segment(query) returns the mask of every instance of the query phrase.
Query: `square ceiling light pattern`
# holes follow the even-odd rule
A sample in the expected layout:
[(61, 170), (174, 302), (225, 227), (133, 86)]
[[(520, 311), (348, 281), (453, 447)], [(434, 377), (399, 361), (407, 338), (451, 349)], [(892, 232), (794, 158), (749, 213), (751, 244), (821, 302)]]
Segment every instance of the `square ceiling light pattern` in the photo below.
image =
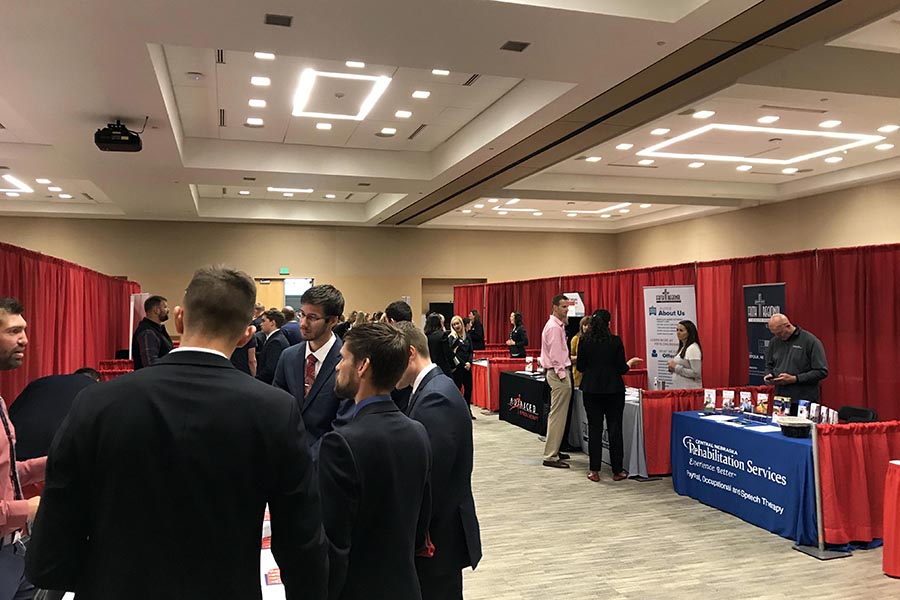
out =
[(34, 190), (23, 182), (13, 176), (5, 173), (2, 177), (3, 180), (12, 187), (6, 186), (0, 183), (0, 193), (33, 193)]
[(748, 163), (752, 164), (789, 165), (882, 141), (884, 137), (875, 135), (808, 130), (787, 129), (727, 124), (709, 124), (641, 150), (636, 154), (647, 157)]
[[(324, 72), (308, 68), (303, 70), (294, 96), (292, 114), (296, 117), (308, 117), (320, 119), (350, 120), (363, 121), (390, 85), (392, 77), (342, 73)], [(339, 112), (328, 112), (329, 107), (345, 106), (346, 110)]]

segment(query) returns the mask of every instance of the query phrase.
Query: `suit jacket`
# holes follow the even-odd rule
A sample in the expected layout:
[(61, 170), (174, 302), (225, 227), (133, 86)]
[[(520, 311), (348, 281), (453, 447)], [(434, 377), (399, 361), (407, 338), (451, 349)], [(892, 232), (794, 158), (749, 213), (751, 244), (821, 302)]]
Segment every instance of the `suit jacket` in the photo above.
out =
[(307, 342), (292, 346), (283, 353), (276, 368), (273, 385), (292, 394), (298, 404), (308, 434), (307, 439), (315, 462), (322, 436), (333, 429), (335, 421), (339, 424), (346, 422), (355, 405), (352, 399), (340, 399), (335, 394), (335, 367), (340, 360), (341, 339), (337, 338), (322, 364), (308, 395), (305, 392), (304, 379)]
[(359, 409), (346, 425), (325, 435), (322, 441), (319, 466), (319, 478), (325, 528), (333, 547), (331, 563), (330, 599), (369, 600), (373, 598), (396, 600), (420, 600), (421, 596), (414, 560), (414, 552), (423, 546), (430, 513), (429, 474), (432, 457), (427, 434), (423, 426), (402, 414), (387, 395)]
[(416, 565), (420, 575), (445, 575), (469, 566), (476, 567), (482, 555), (479, 524), (477, 519), (472, 491), (473, 447), (471, 414), (465, 400), (451, 379), (442, 374), (437, 368), (427, 373), (411, 398), (407, 414), (424, 425), (430, 441), (433, 457), (431, 476), (432, 502), (432, 516), (429, 526), (430, 538), (435, 547), (434, 557), (430, 558), (416, 558)]
[(608, 342), (600, 342), (592, 340), (589, 336), (579, 338), (576, 368), (583, 373), (580, 387), (584, 393), (624, 393), (625, 387), (622, 375), (628, 372), (629, 367), (626, 361), (623, 343), (619, 337), (611, 334)]
[(19, 395), (9, 409), (9, 416), (17, 432), (16, 451), (18, 461), (47, 455), (54, 436), (67, 415), (74, 399), (81, 390), (96, 383), (92, 378), (79, 374), (46, 376), (32, 381)]
[(271, 514), (272, 552), (278, 562), (289, 599), (326, 598), (329, 548), (322, 527), (315, 477), (298, 408), (289, 395), (237, 371), (226, 358), (205, 352), (185, 351), (167, 355), (155, 365), (84, 390), (77, 398), (51, 449), (44, 493), (27, 553), (26, 566), (29, 581), (41, 588), (75, 590), (81, 600), (114, 599), (261, 598), (259, 568), (261, 529), (267, 503)]
[(524, 326), (517, 326), (512, 329), (508, 338), (515, 342), (515, 344), (508, 347), (510, 353), (510, 357), (526, 357), (526, 347), (528, 344), (528, 340), (527, 333)]
[(449, 333), (439, 329), (427, 335), (428, 346), (432, 362), (438, 366), (444, 374), (451, 376), (453, 369), (453, 354), (450, 346)]
[(288, 340), (282, 331), (278, 330), (265, 341), (261, 351), (257, 359), (257, 373), (256, 378), (266, 383), (272, 384), (276, 373), (276, 369), (281, 355), (290, 345)]
[(281, 330), (285, 335), (291, 346), (301, 343), (303, 341), (301, 332), (299, 322), (295, 321), (291, 321), (285, 323), (281, 328)]

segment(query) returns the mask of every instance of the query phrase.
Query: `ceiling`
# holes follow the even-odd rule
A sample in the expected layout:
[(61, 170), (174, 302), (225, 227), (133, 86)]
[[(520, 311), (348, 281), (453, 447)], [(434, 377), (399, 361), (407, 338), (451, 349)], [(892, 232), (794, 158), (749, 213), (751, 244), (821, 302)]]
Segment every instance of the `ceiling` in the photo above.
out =
[[(364, 0), (340, 0), (300, 12), (287, 0), (223, 7), (213, 1), (138, 3), (90, 0), (65, 7), (21, 2), (7, 8), (0, 26), (4, 85), (0, 95), (0, 174), (0, 215), (448, 228), (618, 232), (797, 197), (900, 176), (899, 132), (878, 129), (900, 122), (900, 46), (895, 41), (900, 0), (780, 3), (775, 0), (656, 0), (640, 3), (617, 0), (451, 0), (435, 3), (394, 0), (390, 9)], [(93, 144), (93, 131), (117, 118), (139, 131), (148, 116), (141, 153), (102, 153)], [(264, 23), (268, 14), (294, 17), (289, 27)], [(780, 117), (774, 124), (757, 122), (768, 115)], [(828, 119), (842, 122), (830, 129), (819, 125)], [(512, 41), (521, 51), (500, 49)]]

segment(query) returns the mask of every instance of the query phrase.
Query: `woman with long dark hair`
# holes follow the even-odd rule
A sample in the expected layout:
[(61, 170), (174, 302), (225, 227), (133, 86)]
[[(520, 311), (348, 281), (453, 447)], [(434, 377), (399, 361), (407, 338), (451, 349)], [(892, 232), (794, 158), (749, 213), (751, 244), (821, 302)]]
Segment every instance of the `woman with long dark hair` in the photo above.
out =
[(452, 357), (452, 353), (448, 334), (443, 327), (443, 317), (437, 313), (430, 313), (426, 318), (424, 332), (428, 341), (429, 352), (433, 363), (439, 367), (445, 375), (452, 378), (453, 366)]
[(625, 401), (625, 386), (622, 376), (635, 364), (643, 360), (636, 357), (626, 360), (623, 343), (620, 338), (612, 333), (609, 328), (611, 316), (608, 310), (600, 309), (592, 314), (588, 330), (581, 338), (578, 345), (577, 368), (582, 374), (581, 387), (586, 415), (588, 419), (589, 447), (589, 466), (588, 479), (597, 483), (602, 462), (602, 444), (603, 422), (605, 417), (609, 441), (610, 461), (615, 482), (629, 477), (623, 466), (624, 456), (622, 424)]
[(677, 323), (676, 334), (679, 341), (679, 347), (674, 358), (668, 361), (668, 369), (673, 375), (673, 389), (683, 389), (702, 388), (702, 371), (701, 367), (702, 355), (698, 332), (695, 324), (689, 320), (684, 320)]
[(520, 312), (512, 312), (510, 315), (510, 321), (512, 328), (506, 343), (509, 348), (510, 357), (515, 358), (525, 357), (526, 353), (526, 347), (528, 343), (527, 333), (523, 325), (523, 318)]
[(485, 339), (484, 328), (480, 314), (476, 309), (471, 309), (469, 313), (469, 317), (471, 324), (471, 328), (469, 332), (469, 337), (471, 341), (473, 351), (481, 350), (485, 350)]

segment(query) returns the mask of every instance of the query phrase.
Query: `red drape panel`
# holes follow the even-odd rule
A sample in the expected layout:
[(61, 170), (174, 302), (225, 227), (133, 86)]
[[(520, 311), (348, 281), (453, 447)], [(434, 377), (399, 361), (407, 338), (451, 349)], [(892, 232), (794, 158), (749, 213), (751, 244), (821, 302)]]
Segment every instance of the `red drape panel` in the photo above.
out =
[(490, 393), (488, 382), (488, 366), (480, 364), (472, 364), (472, 379), (473, 383), (472, 404), (481, 408), (489, 409), (490, 405), (489, 397)]
[(500, 401), (499, 389), (500, 383), (500, 372), (505, 371), (511, 371), (524, 370), (526, 363), (525, 358), (502, 358), (500, 359), (490, 359), (489, 364), (489, 409), (494, 412), (499, 411)]
[(743, 285), (786, 282), (786, 311), (794, 323), (815, 333), (818, 324), (814, 316), (817, 304), (811, 293), (816, 277), (816, 264), (815, 251), (698, 263), (697, 282), (698, 327), (703, 348), (703, 384), (707, 387), (724, 387), (730, 385), (746, 385), (748, 381), (749, 361), (743, 301)]
[(529, 340), (528, 348), (539, 350), (541, 346), (541, 336), (543, 328), (549, 318), (553, 297), (560, 293), (560, 283), (558, 277), (515, 282), (518, 289), (519, 309), (523, 316), (523, 321)]
[(703, 406), (703, 389), (689, 389), (685, 390), (665, 390), (645, 391), (642, 395), (642, 413), (647, 469), (649, 475), (663, 475), (671, 473), (671, 451), (670, 446), (672, 413), (693, 410), (701, 410)]
[(478, 311), (483, 318), (485, 307), (485, 284), (473, 284), (475, 285), (454, 286), (454, 313), (463, 317), (467, 317), (469, 312), (474, 309)]
[(897, 291), (900, 284), (900, 245), (818, 251), (819, 276), (809, 302), (815, 305), (816, 325), (809, 328), (823, 341), (829, 365), (829, 376), (822, 382), (823, 398), (829, 399), (829, 405), (836, 409), (843, 405), (867, 406), (876, 410), (880, 420), (900, 420), (900, 404), (896, 400), (898, 373), (896, 362), (896, 349), (900, 336), (900, 305), (897, 301)]
[(116, 350), (127, 347), (130, 342), (129, 320), (130, 294), (140, 292), (140, 286), (133, 282), (116, 279), (65, 261), (13, 246), (0, 243), (0, 296), (14, 296), (24, 305), (29, 343), (23, 367), (0, 375), (0, 394), (11, 403), (28, 382), (46, 375), (71, 372), (83, 366), (97, 367), (101, 359), (113, 358)]
[[(485, 284), (485, 294), (486, 302), (483, 317), (486, 341), (492, 343), (501, 343), (508, 339), (511, 328), (509, 317), (511, 312), (519, 310), (518, 303), (517, 285), (513, 282)], [(529, 338), (533, 332), (528, 331)]]
[(822, 495), (823, 523), (826, 543), (843, 544), (853, 541), (868, 541), (882, 537), (883, 518), (884, 484), (889, 461), (900, 457), (900, 421), (818, 426), (818, 440)]

